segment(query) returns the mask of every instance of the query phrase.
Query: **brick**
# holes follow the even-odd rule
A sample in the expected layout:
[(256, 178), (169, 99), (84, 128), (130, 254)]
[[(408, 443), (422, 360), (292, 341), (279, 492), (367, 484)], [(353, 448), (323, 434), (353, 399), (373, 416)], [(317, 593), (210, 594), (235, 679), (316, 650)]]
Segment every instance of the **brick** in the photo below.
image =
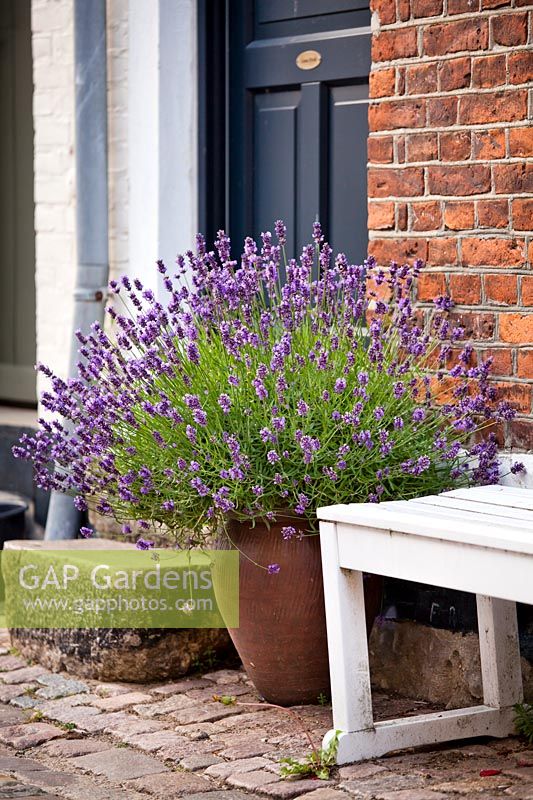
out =
[(500, 315), (500, 337), (502, 341), (518, 344), (525, 344), (529, 345), (533, 344), (533, 313), (508, 313)]
[(490, 191), (491, 185), (490, 169), (487, 165), (477, 165), (451, 166), (428, 166), (428, 185), (430, 194), (438, 194), (458, 196), (466, 196)]
[(446, 228), (453, 230), (460, 230), (469, 229), (474, 227), (474, 202), (446, 202), (444, 214), (444, 223)]
[(369, 163), (391, 163), (393, 160), (393, 141), (392, 136), (384, 136), (376, 137), (372, 136), (368, 138), (367, 146)]
[(395, 93), (395, 75), (396, 71), (394, 67), (391, 68), (371, 71), (369, 78), (369, 92), (370, 98), (377, 98), (394, 95)]
[[(516, 411), (524, 413), (528, 413), (531, 408), (531, 395), (532, 385), (506, 382), (497, 382), (495, 385), (497, 389), (497, 393), (498, 399), (507, 401)], [(524, 773), (521, 769), (521, 777), (524, 778)], [(509, 770), (505, 771), (509, 774)]]
[(423, 31), (423, 51), (425, 55), (432, 56), (446, 55), (451, 53), (463, 51), (474, 51), (488, 49), (489, 35), (488, 21), (484, 19), (473, 18), (446, 23), (430, 25)]
[(515, 164), (495, 165), (493, 168), (495, 193), (508, 193), (515, 194), (520, 193), (533, 192), (533, 163), (513, 163)]
[(514, 419), (509, 425), (511, 439), (510, 446), (513, 447), (527, 450), (531, 449), (531, 443), (533, 440), (533, 421), (520, 419)]
[(416, 284), (417, 292), (417, 299), (421, 302), (430, 302), (436, 297), (446, 293), (446, 279), (443, 273), (428, 272), (423, 271), (419, 276)]
[(435, 133), (421, 133), (406, 136), (406, 153), (407, 161), (411, 162), (416, 161), (426, 161), (438, 159), (438, 135)]
[(481, 297), (481, 278), (477, 275), (460, 275), (452, 274), (450, 277), (450, 293), (452, 298), (456, 304), (465, 305), (475, 305), (480, 303)]
[(428, 99), (428, 125), (434, 127), (444, 127), (454, 125), (457, 120), (458, 100), (454, 97), (441, 97)]
[(476, 87), (488, 88), (498, 86), (506, 83), (506, 56), (502, 54), (498, 55), (490, 56), (479, 58), (474, 58), (472, 66), (472, 85)]
[(462, 246), (462, 266), (481, 266), (485, 265), (501, 267), (517, 267), (523, 265), (525, 260), (524, 247), (524, 241), (513, 238), (494, 237), (484, 238), (473, 237), (463, 239)]
[(470, 131), (452, 131), (439, 134), (440, 144), (440, 155), (442, 161), (460, 161), (469, 159), (471, 151), (471, 140)]
[(527, 118), (527, 90), (516, 90), (514, 91), (504, 91), (482, 94), (465, 95), (460, 98), (459, 109), (459, 123), (464, 124), (479, 124), (522, 120)]
[(469, 57), (463, 57), (454, 59), (438, 62), (440, 89), (442, 91), (449, 91), (469, 87), (471, 79), (471, 61)]
[(443, 0), (412, 0), (412, 12), (414, 18), (421, 18), (441, 15), (443, 10)]
[(437, 91), (438, 85), (438, 78), (437, 63), (415, 65), (406, 69), (407, 94), (423, 94)]
[(485, 360), (489, 358), (492, 358), (491, 374), (496, 375), (511, 375), (513, 366), (512, 359), (512, 350), (506, 347), (500, 347), (483, 350), (482, 355)]
[(491, 228), (506, 228), (509, 224), (509, 209), (507, 200), (481, 200), (477, 202), (478, 223), (480, 227)]
[(483, 10), (487, 9), (491, 9), (506, 6), (511, 6), (511, 0), (482, 0), (481, 5)]
[(400, 20), (404, 22), (410, 19), (411, 13), (411, 5), (410, 0), (398, 0), (398, 15)]
[(405, 163), (405, 153), (406, 149), (405, 144), (405, 136), (395, 136), (396, 141), (396, 145), (397, 159), (398, 163)]
[(151, 796), (155, 795), (158, 798), (165, 798), (168, 800), (173, 800), (183, 795), (187, 795), (193, 792), (205, 792), (212, 788), (212, 784), (205, 777), (187, 772), (161, 772), (161, 774), (151, 774), (131, 780), (125, 780), (124, 786), (142, 793), (146, 793)]
[(400, 197), (419, 196), (424, 193), (424, 182), (423, 169), (416, 167), (410, 167), (402, 169), (386, 169), (370, 168), (368, 171), (368, 193), (369, 197)]
[(448, 0), (447, 11), (449, 15), (453, 15), (463, 13), (470, 13), (478, 10), (479, 6), (479, 0)]
[(109, 748), (108, 750), (73, 758), (68, 762), (73, 766), (85, 772), (103, 776), (112, 781), (121, 781), (158, 773), (167, 772), (168, 768), (154, 758), (138, 752), (132, 758), (132, 752), (127, 749)]
[(509, 140), (510, 156), (520, 156), (524, 157), (533, 156), (533, 126), (520, 128), (510, 128), (509, 133)]
[(521, 45), (527, 43), (527, 12), (522, 13), (517, 13), (494, 16), (491, 20), (493, 41), (497, 44), (509, 47)]
[(533, 52), (530, 48), (516, 53), (510, 53), (508, 57), (509, 79), (511, 84), (515, 84), (530, 83), (533, 79)]
[(521, 280), (522, 305), (526, 306), (533, 306), (533, 276), (523, 276)]
[(519, 198), (512, 201), (512, 210), (513, 228), (516, 230), (525, 231), (529, 231), (533, 230), (533, 198)]
[(440, 228), (442, 220), (441, 217), (440, 203), (435, 201), (429, 201), (421, 203), (413, 203), (411, 207), (412, 213), (412, 221), (411, 225), (413, 230), (418, 231), (422, 231), (435, 230)]
[(406, 203), (396, 203), (397, 213), (397, 226), (399, 230), (403, 231), (407, 230), (408, 220), (408, 211)]
[(455, 265), (457, 262), (457, 240), (453, 238), (438, 237), (430, 239), (428, 243), (428, 251), (427, 262), (429, 266), (442, 266)]
[(480, 130), (472, 131), (472, 150), (473, 158), (481, 160), (504, 158), (506, 153), (505, 135), (505, 131), (501, 129), (490, 129), (488, 130)]
[(402, 100), (373, 103), (369, 106), (368, 115), (369, 127), (370, 131), (394, 130), (400, 128), (415, 128), (424, 126), (426, 118), (426, 100)]
[(517, 358), (517, 377), (532, 380), (533, 378), (533, 349), (525, 349), (519, 348)]
[(405, 238), (407, 239), (374, 239), (370, 240), (368, 249), (370, 255), (374, 255), (379, 265), (386, 265), (393, 261), (399, 261), (404, 262), (419, 258), (426, 261), (427, 243), (425, 239)]
[(395, 59), (411, 57), (417, 55), (417, 30), (414, 26), (391, 31), (382, 31), (372, 37), (372, 60), (375, 62), (390, 61)]
[(391, 3), (390, 0), (371, 0), (370, 5), (371, 12), (377, 12), (381, 25), (390, 24), (396, 22), (396, 12), (395, 3)]
[(493, 313), (468, 311), (469, 312), (455, 312), (451, 314), (452, 321), (465, 329), (465, 339), (485, 340), (493, 339), (495, 328), (495, 317)]
[(401, 67), (398, 67), (396, 73), (396, 94), (401, 95), (405, 95), (405, 68)]
[(488, 274), (484, 276), (485, 295), (487, 302), (503, 305), (516, 305), (518, 298), (517, 275), (495, 274)]
[(384, 230), (394, 228), (395, 222), (395, 214), (394, 203), (392, 202), (381, 203), (369, 202), (368, 207), (368, 228), (372, 230)]

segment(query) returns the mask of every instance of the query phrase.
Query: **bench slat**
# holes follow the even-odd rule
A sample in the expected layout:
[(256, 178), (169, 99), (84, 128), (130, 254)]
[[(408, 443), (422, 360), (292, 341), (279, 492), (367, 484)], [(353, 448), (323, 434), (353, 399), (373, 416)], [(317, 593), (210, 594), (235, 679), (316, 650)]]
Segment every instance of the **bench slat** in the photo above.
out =
[(483, 514), (476, 522), (472, 519), (474, 515), (466, 512), (440, 511), (435, 508), (430, 513), (426, 507), (414, 507), (411, 502), (393, 501), (392, 503), (339, 505), (318, 509), (317, 513), (320, 519), (370, 528), (397, 532), (496, 549), (506, 549), (514, 552), (533, 554), (533, 530), (530, 525), (523, 527), (515, 520), (508, 520), (504, 526), (500, 517), (492, 523)]
[(523, 521), (530, 526), (533, 536), (533, 511), (526, 509), (510, 507), (488, 503), (481, 503), (472, 499), (464, 499), (440, 495), (434, 495), (409, 501), (410, 504), (422, 505), (446, 510), (447, 509), (461, 510), (476, 515), (489, 516), (506, 519)]
[(523, 508), (529, 510), (533, 510), (533, 490), (527, 489), (517, 489), (513, 487), (497, 486), (484, 486), (455, 490), (443, 493), (442, 497), (456, 497), (462, 499), (473, 500), (480, 503), (489, 503), (495, 505), (508, 506), (518, 508)]

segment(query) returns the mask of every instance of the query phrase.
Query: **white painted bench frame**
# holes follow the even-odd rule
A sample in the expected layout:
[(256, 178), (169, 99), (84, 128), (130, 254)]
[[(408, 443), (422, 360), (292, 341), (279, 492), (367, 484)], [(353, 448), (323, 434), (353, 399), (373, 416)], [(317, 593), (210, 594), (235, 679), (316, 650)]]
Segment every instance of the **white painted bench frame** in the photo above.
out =
[[(514, 732), (514, 705), (523, 699), (522, 680), (516, 616), (516, 601), (533, 604), (533, 490), (497, 486), (464, 489), (415, 500), (375, 504), (338, 505), (319, 509), (320, 529), (333, 709), (333, 729), (324, 736), (324, 747), (339, 730), (338, 764), (373, 758), (397, 749), (486, 735), (502, 737)], [(483, 705), (374, 723), (373, 717), (363, 589), (363, 571), (475, 593), (477, 597), (483, 694)]]

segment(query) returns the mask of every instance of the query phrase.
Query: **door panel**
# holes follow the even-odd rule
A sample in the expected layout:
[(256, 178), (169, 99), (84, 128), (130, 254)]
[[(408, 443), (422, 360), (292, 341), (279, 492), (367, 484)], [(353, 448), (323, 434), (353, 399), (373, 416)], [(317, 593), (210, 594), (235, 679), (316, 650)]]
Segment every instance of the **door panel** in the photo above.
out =
[(351, 259), (362, 260), (366, 253), (366, 158), (368, 79), (370, 52), (369, 11), (365, 0), (350, 2), (342, 0), (306, 0), (295, 3), (259, 0), (254, 3), (241, 0), (228, 0), (229, 59), (228, 156), (228, 196), (227, 221), (233, 241), (239, 248), (245, 235), (259, 236), (262, 230), (272, 230), (275, 219), (284, 218), (289, 230), (288, 253), (295, 256), (310, 238), (313, 222), (319, 217), (329, 241), (336, 250), (344, 250)]
[(32, 67), (30, 13), (30, 0), (2, 0), (0, 7), (0, 212), (0, 401), (33, 403), (36, 399), (35, 360), (35, 267), (34, 244), (32, 84)]

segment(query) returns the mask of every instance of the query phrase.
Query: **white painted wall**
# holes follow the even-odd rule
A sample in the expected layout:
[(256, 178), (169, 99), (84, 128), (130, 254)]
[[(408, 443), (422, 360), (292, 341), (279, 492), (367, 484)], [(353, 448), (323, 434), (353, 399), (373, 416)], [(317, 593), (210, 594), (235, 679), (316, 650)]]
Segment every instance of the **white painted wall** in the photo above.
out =
[(197, 94), (196, 3), (191, 0), (129, 0), (129, 271), (154, 288), (158, 284), (154, 263), (159, 257), (171, 266), (178, 252), (182, 252), (192, 247), (197, 227), (198, 190), (197, 185)]
[[(67, 373), (73, 312), (73, 294), (76, 270), (76, 217), (73, 0), (32, 0), (32, 36), (34, 95), (33, 103), (34, 125), (34, 142), (37, 327), (37, 357), (62, 376)], [(128, 0), (107, 0), (109, 196), (109, 242), (110, 272), (111, 276), (128, 271), (128, 121)]]

